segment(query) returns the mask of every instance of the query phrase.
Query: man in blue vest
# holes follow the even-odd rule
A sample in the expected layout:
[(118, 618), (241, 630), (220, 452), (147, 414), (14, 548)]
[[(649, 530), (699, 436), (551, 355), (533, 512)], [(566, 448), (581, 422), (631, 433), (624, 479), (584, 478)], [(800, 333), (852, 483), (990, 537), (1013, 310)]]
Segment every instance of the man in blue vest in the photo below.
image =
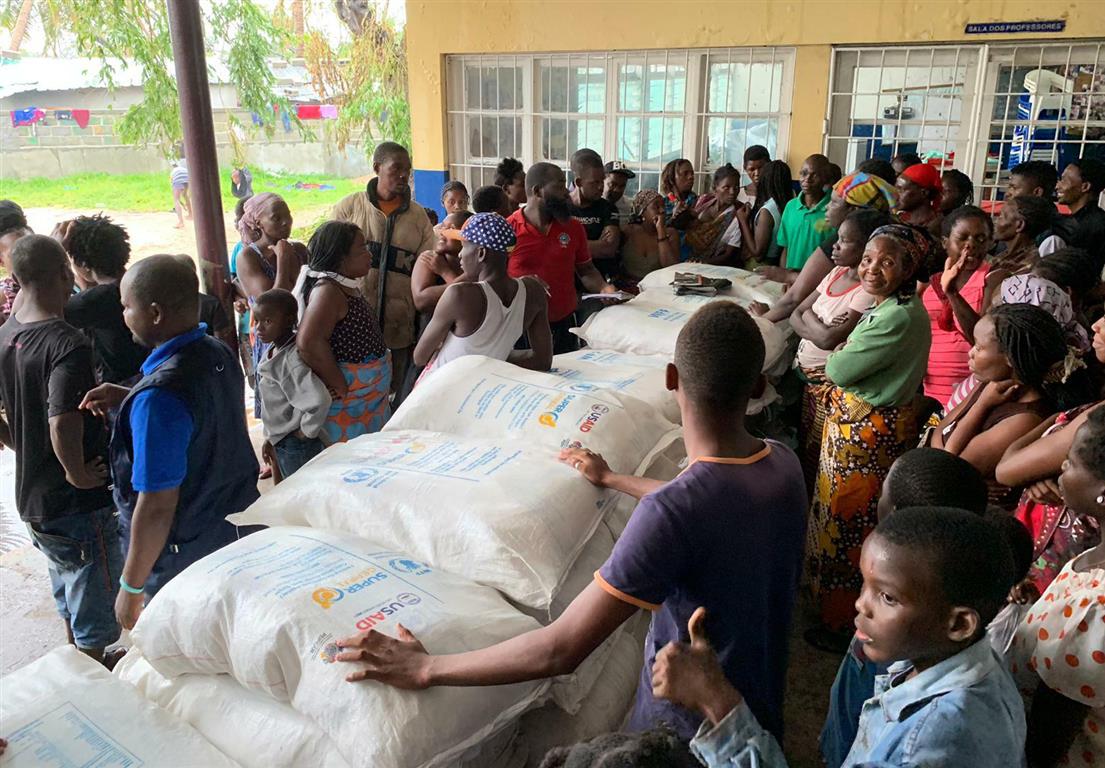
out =
[(205, 335), (205, 325), (197, 322), (199, 307), (198, 281), (195, 271), (172, 256), (160, 255), (144, 259), (128, 270), (120, 286), (125, 321), (139, 343), (153, 350), (141, 368), (143, 378), (131, 389), (106, 384), (88, 393), (82, 406), (100, 414), (119, 406), (110, 451), (116, 505), (121, 513), (121, 528), (126, 556), (115, 611), (121, 626), (132, 629), (145, 601), (187, 566), (239, 537), (240, 531), (224, 518), (243, 510), (259, 497), (256, 485), (258, 463), (248, 435), (243, 404), (243, 377), (235, 357), (225, 345)]

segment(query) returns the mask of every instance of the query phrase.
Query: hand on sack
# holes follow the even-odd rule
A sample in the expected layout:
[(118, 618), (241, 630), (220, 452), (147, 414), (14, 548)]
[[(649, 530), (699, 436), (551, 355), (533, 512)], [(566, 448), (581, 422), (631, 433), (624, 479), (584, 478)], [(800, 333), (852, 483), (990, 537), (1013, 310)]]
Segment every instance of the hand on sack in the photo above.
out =
[(398, 639), (390, 637), (374, 630), (338, 641), (337, 645), (345, 650), (336, 657), (340, 662), (359, 662), (363, 668), (347, 675), (345, 680), (352, 682), (375, 680), (400, 689), (419, 690), (429, 687), (429, 669), (430, 657), (421, 643), (401, 624), (397, 624)]
[(607, 487), (608, 479), (612, 472), (608, 464), (601, 455), (584, 448), (566, 448), (561, 450), (558, 458), (562, 462), (571, 466), (582, 474), (588, 481), (599, 487)]

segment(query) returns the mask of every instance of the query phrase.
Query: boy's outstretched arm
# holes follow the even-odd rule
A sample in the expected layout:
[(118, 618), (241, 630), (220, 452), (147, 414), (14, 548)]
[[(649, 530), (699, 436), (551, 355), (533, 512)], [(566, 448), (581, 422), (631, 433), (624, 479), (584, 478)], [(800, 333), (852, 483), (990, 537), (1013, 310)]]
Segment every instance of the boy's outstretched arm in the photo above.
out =
[(479, 686), (509, 684), (552, 677), (572, 672), (586, 657), (639, 609), (610, 595), (592, 582), (554, 623), (484, 649), (452, 655), (431, 656), (412, 634), (400, 625), (397, 639), (372, 631), (338, 642), (344, 650), (337, 660), (352, 663), (347, 681), (376, 680), (397, 688), (420, 689), (436, 686)]
[(664, 485), (664, 481), (639, 476), (614, 473), (601, 455), (587, 449), (565, 448), (559, 454), (560, 461), (573, 467), (594, 485), (622, 492), (639, 500), (644, 496), (657, 490)]

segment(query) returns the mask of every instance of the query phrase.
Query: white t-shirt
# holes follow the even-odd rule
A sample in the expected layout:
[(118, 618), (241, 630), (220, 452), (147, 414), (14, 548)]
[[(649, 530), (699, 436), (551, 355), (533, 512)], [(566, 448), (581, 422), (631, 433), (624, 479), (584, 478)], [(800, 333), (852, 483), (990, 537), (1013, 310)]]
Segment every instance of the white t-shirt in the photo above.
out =
[[(812, 310), (819, 320), (827, 325), (836, 317), (851, 311), (862, 313), (874, 306), (875, 298), (864, 291), (859, 283), (852, 287), (839, 293), (833, 291), (834, 284), (849, 271), (849, 267), (837, 266), (821, 282), (817, 287), (818, 297), (812, 305)], [(829, 354), (834, 350), (823, 350), (810, 340), (802, 339), (797, 350), (796, 363), (803, 368), (824, 368)]]

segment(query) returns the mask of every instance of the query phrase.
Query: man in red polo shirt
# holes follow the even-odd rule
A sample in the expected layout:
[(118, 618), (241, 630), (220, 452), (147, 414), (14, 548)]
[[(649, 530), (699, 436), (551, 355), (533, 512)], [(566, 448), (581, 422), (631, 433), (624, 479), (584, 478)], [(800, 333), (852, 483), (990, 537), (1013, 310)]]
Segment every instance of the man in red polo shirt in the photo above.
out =
[(548, 311), (555, 355), (578, 350), (578, 338), (568, 331), (575, 323), (574, 313), (578, 302), (573, 277), (577, 274), (585, 289), (593, 293), (616, 293), (617, 289), (606, 281), (592, 263), (585, 231), (581, 223), (571, 217), (569, 193), (564, 172), (556, 165), (542, 162), (534, 165), (527, 171), (525, 180), (527, 199), (526, 206), (514, 212), (508, 219), (516, 234), (517, 243), (509, 259), (508, 270), (511, 277), (537, 276), (549, 287)]

